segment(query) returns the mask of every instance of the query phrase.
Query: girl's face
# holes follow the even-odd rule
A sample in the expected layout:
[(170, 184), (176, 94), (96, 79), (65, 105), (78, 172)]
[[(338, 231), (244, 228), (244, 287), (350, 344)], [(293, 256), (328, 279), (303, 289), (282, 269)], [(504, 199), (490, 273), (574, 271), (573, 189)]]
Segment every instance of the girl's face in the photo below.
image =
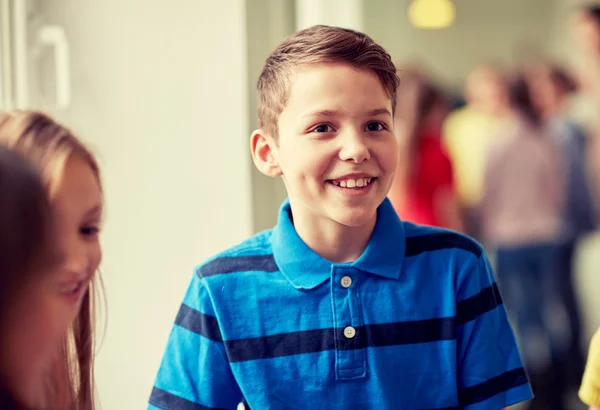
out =
[(69, 328), (78, 314), (84, 297), (88, 291), (89, 284), (101, 261), (101, 250), (98, 235), (102, 212), (102, 194), (97, 177), (88, 163), (74, 154), (67, 162), (61, 179), (58, 183), (51, 199), (53, 211), (56, 236), (55, 240), (59, 257), (57, 266), (35, 283), (28, 284), (23, 295), (17, 302), (9, 332), (10, 337), (8, 351), (9, 369), (13, 383), (12, 389), (26, 405), (39, 406), (44, 404), (44, 382), (47, 372), (60, 349)]

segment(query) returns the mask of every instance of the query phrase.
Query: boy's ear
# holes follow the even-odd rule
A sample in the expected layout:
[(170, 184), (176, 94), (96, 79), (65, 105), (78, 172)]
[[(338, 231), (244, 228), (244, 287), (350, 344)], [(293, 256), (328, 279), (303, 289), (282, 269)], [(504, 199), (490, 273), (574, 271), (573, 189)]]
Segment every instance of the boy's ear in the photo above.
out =
[(268, 176), (273, 177), (281, 176), (282, 172), (276, 157), (276, 151), (275, 153), (276, 146), (272, 137), (267, 135), (263, 130), (259, 129), (253, 132), (251, 136), (251, 150), (254, 163), (258, 170), (262, 173)]

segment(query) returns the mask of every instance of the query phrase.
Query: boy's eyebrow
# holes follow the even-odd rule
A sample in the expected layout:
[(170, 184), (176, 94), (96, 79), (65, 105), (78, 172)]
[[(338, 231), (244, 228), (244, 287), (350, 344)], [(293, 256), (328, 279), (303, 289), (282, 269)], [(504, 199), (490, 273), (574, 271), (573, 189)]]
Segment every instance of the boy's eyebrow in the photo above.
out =
[(316, 117), (334, 117), (339, 115), (339, 112), (338, 112), (334, 110), (317, 110), (303, 115), (303, 117), (309, 118)]
[(371, 116), (386, 115), (391, 117), (392, 115), (390, 111), (386, 108), (379, 108), (381, 109), (376, 109), (368, 112), (367, 115), (367, 116)]
[[(337, 111), (333, 110), (319, 110), (310, 112), (302, 116), (307, 118), (318, 117), (335, 117), (341, 114)], [(386, 108), (375, 109), (367, 112), (365, 116), (371, 116), (386, 115), (392, 117), (390, 110)]]

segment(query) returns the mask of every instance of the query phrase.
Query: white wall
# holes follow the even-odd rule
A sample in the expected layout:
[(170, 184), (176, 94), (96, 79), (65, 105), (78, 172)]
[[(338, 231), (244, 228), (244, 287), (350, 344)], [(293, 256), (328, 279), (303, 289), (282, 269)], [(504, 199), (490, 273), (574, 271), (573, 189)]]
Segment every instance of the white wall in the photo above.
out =
[(364, 19), (363, 0), (295, 0), (296, 29), (300, 30), (318, 24), (323, 24), (348, 28), (360, 31), (364, 31), (363, 23)]
[(108, 324), (97, 362), (97, 381), (102, 408), (106, 410), (143, 409), (147, 401), (171, 325), (195, 265), (211, 254), (243, 239), (252, 232), (248, 140), (249, 136), (245, 17), (244, 0), (201, 1), (195, 0), (106, 0), (91, 2), (76, 0), (45, 0), (46, 15), (51, 22), (64, 24), (72, 46), (73, 108), (59, 116), (89, 142), (99, 155), (103, 171), (106, 195), (106, 225), (103, 233), (104, 259), (103, 267), (108, 307)]

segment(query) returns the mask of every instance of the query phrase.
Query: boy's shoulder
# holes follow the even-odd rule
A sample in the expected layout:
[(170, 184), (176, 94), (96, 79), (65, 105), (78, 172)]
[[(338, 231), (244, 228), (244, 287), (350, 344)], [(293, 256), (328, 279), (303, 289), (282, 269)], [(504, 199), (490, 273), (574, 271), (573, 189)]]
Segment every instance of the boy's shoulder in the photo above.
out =
[[(452, 251), (463, 254), (467, 257), (473, 256), (478, 259), (484, 252), (484, 248), (478, 241), (464, 234), (448, 229), (437, 227), (421, 225), (403, 221), (406, 243), (405, 256), (409, 257), (425, 253), (442, 257), (451, 257)], [(443, 251), (451, 251), (442, 253), (435, 251)]]
[(195, 271), (203, 279), (219, 275), (238, 272), (257, 271), (265, 271), (269, 272), (277, 270), (272, 251), (271, 240), (272, 230), (265, 230), (225, 250), (215, 254), (196, 267)]
[[(481, 256), (484, 252), (484, 247), (471, 237), (458, 232), (447, 229), (416, 224), (403, 221), (405, 240), (405, 257), (412, 257), (423, 256), (441, 261), (452, 259), (456, 262), (471, 262)], [(212, 280), (217, 277), (224, 278), (230, 276), (224, 274), (258, 272), (275, 272), (279, 270), (274, 258), (271, 240), (272, 230), (266, 230), (255, 235), (230, 248), (215, 254), (196, 267), (195, 271), (200, 278)]]

